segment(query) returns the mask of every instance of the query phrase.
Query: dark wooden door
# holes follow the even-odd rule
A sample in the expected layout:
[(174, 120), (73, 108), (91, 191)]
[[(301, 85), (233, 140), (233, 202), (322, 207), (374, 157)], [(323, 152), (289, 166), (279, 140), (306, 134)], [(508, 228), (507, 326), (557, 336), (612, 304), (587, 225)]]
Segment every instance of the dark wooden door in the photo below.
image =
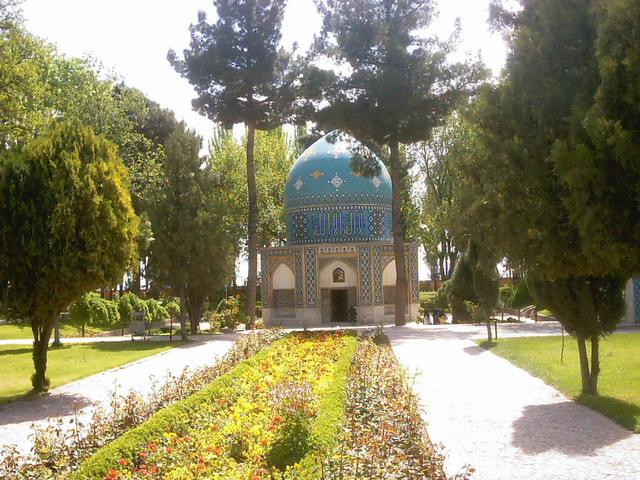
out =
[(331, 291), (331, 322), (348, 322), (348, 317), (349, 303), (348, 290), (346, 289), (335, 289)]

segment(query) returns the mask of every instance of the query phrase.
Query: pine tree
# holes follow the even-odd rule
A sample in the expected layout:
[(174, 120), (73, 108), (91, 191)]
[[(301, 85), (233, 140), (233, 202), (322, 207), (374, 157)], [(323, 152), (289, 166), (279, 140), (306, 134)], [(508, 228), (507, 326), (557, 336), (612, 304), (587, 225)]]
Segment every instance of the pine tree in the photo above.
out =
[(247, 129), (246, 152), (248, 203), (248, 258), (249, 270), (247, 288), (247, 308), (249, 315), (249, 327), (254, 326), (257, 277), (258, 222), (259, 217), (254, 154), (255, 130), (269, 130), (281, 125), (291, 112), (296, 95), (297, 70), (290, 54), (280, 47), (281, 26), (286, 0), (214, 0), (218, 20), (209, 24), (205, 12), (198, 12), (198, 22), (190, 26), (191, 46), (183, 52), (183, 58), (179, 59), (174, 51), (169, 51), (168, 58), (172, 65), (195, 87), (197, 98), (192, 101), (194, 109), (227, 128), (239, 123), (244, 123)]
[(485, 73), (479, 65), (448, 64), (446, 58), (453, 48), (453, 42), (441, 42), (433, 38), (422, 37), (419, 32), (429, 27), (434, 15), (433, 1), (426, 0), (321, 0), (317, 2), (324, 17), (322, 32), (316, 46), (318, 55), (326, 55), (343, 67), (338, 74), (328, 71), (312, 70), (308, 75), (309, 92), (321, 93), (318, 97), (328, 102), (329, 106), (319, 105), (314, 117), (324, 129), (338, 128), (350, 133), (361, 141), (369, 141), (387, 147), (393, 189), (392, 212), (392, 224), (396, 270), (395, 320), (397, 325), (404, 325), (407, 296), (406, 264), (404, 251), (405, 225), (402, 216), (402, 171), (407, 169), (402, 160), (401, 145), (427, 139), (431, 132), (458, 103), (465, 98), (469, 90)]

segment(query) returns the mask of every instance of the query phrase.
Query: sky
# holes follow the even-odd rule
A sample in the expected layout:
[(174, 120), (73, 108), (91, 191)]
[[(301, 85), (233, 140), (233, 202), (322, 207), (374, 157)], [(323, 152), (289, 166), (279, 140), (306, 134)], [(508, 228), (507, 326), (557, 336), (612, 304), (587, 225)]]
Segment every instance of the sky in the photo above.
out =
[[(211, 0), (61, 0), (25, 0), (23, 7), (27, 30), (55, 45), (60, 53), (70, 56), (90, 56), (102, 63), (106, 69), (121, 77), (127, 85), (138, 88), (149, 98), (174, 111), (178, 119), (183, 120), (206, 140), (210, 137), (213, 123), (191, 110), (191, 99), (196, 95), (188, 82), (173, 70), (166, 58), (169, 48), (179, 53), (189, 44), (189, 24), (195, 22), (198, 9), (207, 12), (210, 20), (215, 18)], [(432, 25), (433, 32), (445, 39), (453, 32), (456, 18), (460, 19), (462, 29), (459, 46), (452, 60), (462, 60), (466, 55), (479, 56), (496, 77), (504, 65), (506, 50), (501, 35), (491, 32), (487, 24), (489, 0), (438, 0), (439, 15)], [(306, 50), (322, 23), (312, 0), (289, 0), (283, 24), (283, 43), (288, 46), (296, 42), (301, 50)], [(429, 278), (426, 265), (421, 264), (420, 279)], [(240, 270), (247, 270), (243, 264)]]

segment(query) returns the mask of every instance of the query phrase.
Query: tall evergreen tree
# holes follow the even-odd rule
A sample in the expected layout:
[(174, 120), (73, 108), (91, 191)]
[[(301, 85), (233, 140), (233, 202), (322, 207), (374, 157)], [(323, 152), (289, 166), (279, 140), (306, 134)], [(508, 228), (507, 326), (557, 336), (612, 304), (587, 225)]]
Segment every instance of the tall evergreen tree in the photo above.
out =
[(319, 97), (327, 101), (327, 107), (321, 103), (315, 117), (322, 128), (341, 128), (363, 141), (370, 141), (387, 148), (393, 189), (392, 205), (394, 248), (397, 279), (395, 305), (396, 325), (402, 325), (406, 322), (407, 282), (404, 248), (405, 226), (402, 216), (402, 165), (401, 145), (427, 139), (435, 126), (465, 97), (469, 90), (484, 74), (484, 70), (477, 65), (448, 64), (446, 59), (453, 47), (453, 42), (443, 42), (420, 35), (429, 27), (434, 15), (434, 2), (427, 0), (318, 0), (317, 4), (324, 17), (322, 32), (317, 42), (317, 53), (329, 57), (342, 67), (339, 73), (315, 70), (309, 73), (310, 92), (321, 93)]
[[(469, 134), (474, 143), (468, 154), (457, 159), (464, 192), (460, 197), (460, 220), (471, 235), (489, 242), (526, 271), (529, 287), (538, 306), (549, 308), (570, 333), (575, 335), (579, 352), (583, 393), (596, 394), (598, 385), (600, 337), (613, 331), (620, 319), (623, 305), (622, 285), (628, 276), (640, 270), (640, 243), (632, 241), (637, 232), (637, 199), (629, 191), (638, 188), (637, 162), (630, 144), (624, 141), (614, 149), (618, 155), (600, 157), (590, 124), (594, 110), (599, 108), (605, 77), (602, 72), (612, 64), (597, 51), (600, 47), (597, 10), (591, 0), (568, 2), (541, 0), (522, 2), (523, 9), (514, 15), (494, 9), (499, 24), (508, 26), (511, 50), (501, 85), (482, 90), (468, 117), (473, 124)], [(605, 257), (596, 249), (598, 244), (606, 251)], [(605, 135), (612, 130), (603, 127), (599, 133)], [(591, 344), (591, 357), (589, 362), (587, 342)], [(617, 223), (625, 223), (626, 231), (617, 227)], [(608, 243), (607, 233), (611, 233), (613, 241)]]
[(0, 287), (6, 301), (2, 303), (15, 316), (30, 320), (34, 340), (33, 355), (35, 370), (32, 380), (34, 392), (47, 391), (49, 383), (46, 373), (49, 341), (57, 316), (82, 294), (106, 285), (116, 285), (134, 255), (138, 224), (131, 202), (127, 172), (112, 143), (76, 122), (55, 124), (47, 133), (27, 144), (22, 151), (5, 154), (0, 160)]
[(256, 130), (269, 130), (281, 125), (287, 117), (295, 100), (294, 84), (296, 77), (291, 54), (280, 47), (281, 26), (286, 0), (214, 0), (218, 20), (209, 24), (205, 12), (198, 12), (198, 22), (190, 26), (191, 38), (190, 48), (184, 50), (182, 60), (171, 50), (168, 55), (169, 61), (195, 88), (198, 97), (192, 101), (194, 109), (228, 128), (237, 123), (244, 123), (247, 129), (246, 152), (248, 203), (248, 258), (249, 270), (247, 288), (247, 308), (251, 327), (255, 320), (257, 272), (258, 226), (259, 215), (255, 171), (254, 151)]
[(165, 143), (166, 155), (163, 168), (165, 180), (157, 208), (153, 212), (152, 222), (154, 227), (153, 266), (156, 277), (180, 296), (182, 305), (181, 326), (182, 336), (186, 338), (186, 326), (184, 322), (184, 313), (188, 313), (191, 333), (196, 334), (205, 301), (215, 290), (224, 286), (224, 282), (233, 272), (233, 247), (237, 242), (224, 220), (229, 199), (219, 193), (218, 183), (211, 169), (199, 155), (201, 139), (181, 123)]

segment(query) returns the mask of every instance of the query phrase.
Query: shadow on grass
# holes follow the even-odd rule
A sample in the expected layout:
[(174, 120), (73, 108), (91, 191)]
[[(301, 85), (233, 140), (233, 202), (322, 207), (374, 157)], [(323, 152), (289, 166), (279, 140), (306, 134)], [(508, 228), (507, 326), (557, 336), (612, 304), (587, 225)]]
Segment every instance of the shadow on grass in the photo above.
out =
[[(62, 394), (46, 395), (35, 395), (31, 393), (6, 397), (0, 396), (0, 402), (12, 402), (10, 403), (0, 404), (0, 426), (14, 424), (24, 422), (32, 422), (54, 417), (70, 415), (75, 411), (92, 404), (86, 397), (79, 395)], [(22, 402), (15, 403), (18, 400), (29, 400), (28, 406)]]
[(520, 418), (513, 422), (512, 444), (527, 454), (540, 454), (550, 451), (557, 451), (570, 456), (585, 456), (594, 455), (597, 450), (629, 437), (631, 433), (611, 423), (611, 421), (603, 416), (585, 409), (571, 401), (558, 403), (526, 406)]
[(499, 344), (495, 342), (489, 342), (485, 341), (479, 344), (469, 347), (464, 347), (463, 349), (465, 354), (472, 355), (481, 355), (494, 347)]
[(480, 355), (486, 352), (497, 345), (498, 343), (485, 341), (477, 345), (466, 347), (462, 350), (467, 354), (472, 355)]
[(5, 349), (0, 350), (0, 358), (2, 357), (16, 355), (31, 355), (32, 351), (32, 347), (28, 346), (20, 345), (15, 348)]
[(138, 351), (145, 351), (154, 350), (166, 346), (173, 346), (178, 347), (183, 345), (186, 343), (175, 340), (171, 342), (167, 341), (146, 341), (138, 340), (134, 341), (128, 340), (129, 341), (107, 342), (97, 342), (77, 345), (82, 345), (87, 350), (92, 350), (108, 352), (125, 352), (129, 351), (133, 352)]
[(621, 425), (636, 433), (640, 433), (640, 406), (633, 404), (608, 396), (582, 394), (574, 399), (579, 403), (595, 410), (612, 419)]

